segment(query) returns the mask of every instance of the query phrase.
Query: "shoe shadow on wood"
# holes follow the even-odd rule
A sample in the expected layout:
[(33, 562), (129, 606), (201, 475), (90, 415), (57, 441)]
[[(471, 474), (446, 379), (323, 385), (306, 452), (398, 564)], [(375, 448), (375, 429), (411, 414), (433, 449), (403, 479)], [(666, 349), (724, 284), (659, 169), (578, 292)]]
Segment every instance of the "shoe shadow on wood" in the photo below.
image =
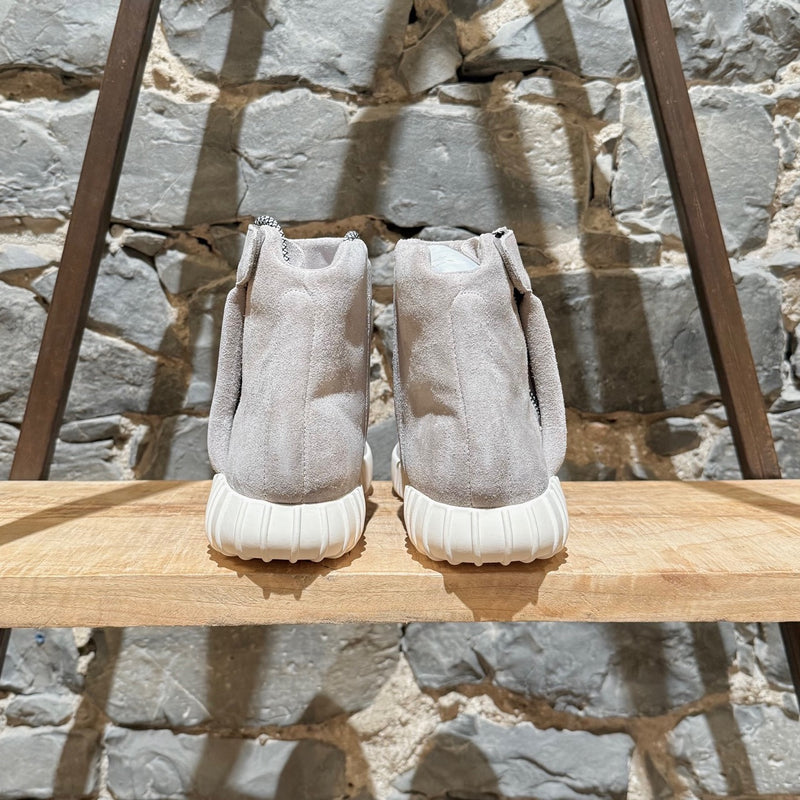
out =
[[(557, 571), (568, 560), (568, 548), (564, 549), (549, 559), (537, 560), (527, 564), (514, 562), (506, 566), (495, 564), (476, 565), (467, 563), (456, 565), (432, 560), (415, 549), (410, 540), (406, 537), (406, 549), (412, 559), (427, 570), (440, 573), (445, 591), (457, 596), (471, 614), (474, 621), (511, 621), (524, 609), (538, 605), (540, 589), (549, 573)], [(403, 505), (396, 512), (403, 524)]]
[[(226, 556), (208, 547), (209, 557), (221, 568), (235, 571), (237, 576), (247, 578), (262, 589), (265, 600), (272, 595), (292, 595), (295, 599), (300, 600), (303, 592), (318, 578), (347, 567), (363, 555), (366, 545), (363, 533), (353, 549), (339, 558), (323, 560), (319, 562), (301, 561), (294, 563), (279, 561), (264, 562), (257, 559), (246, 560), (233, 556)], [(377, 504), (367, 498), (365, 530), (377, 508)]]

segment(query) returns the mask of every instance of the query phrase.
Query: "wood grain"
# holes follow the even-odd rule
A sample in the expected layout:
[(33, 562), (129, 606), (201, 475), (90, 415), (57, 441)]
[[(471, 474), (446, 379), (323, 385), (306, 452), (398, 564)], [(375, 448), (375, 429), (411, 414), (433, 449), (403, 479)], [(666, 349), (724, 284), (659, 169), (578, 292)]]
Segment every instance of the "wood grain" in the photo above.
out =
[(370, 517), (363, 542), (344, 559), (314, 564), (265, 563), (221, 556), (210, 550), (204, 536), (203, 515), (209, 482), (0, 482), (0, 626), (74, 626), (199, 625), (372, 621), (571, 620), (625, 621), (704, 620), (774, 621), (800, 619), (800, 481), (568, 483), (564, 485), (572, 522), (567, 551), (546, 562), (504, 568), (438, 565), (415, 553), (408, 543), (399, 514), (401, 504), (386, 483), (376, 483), (369, 505)]

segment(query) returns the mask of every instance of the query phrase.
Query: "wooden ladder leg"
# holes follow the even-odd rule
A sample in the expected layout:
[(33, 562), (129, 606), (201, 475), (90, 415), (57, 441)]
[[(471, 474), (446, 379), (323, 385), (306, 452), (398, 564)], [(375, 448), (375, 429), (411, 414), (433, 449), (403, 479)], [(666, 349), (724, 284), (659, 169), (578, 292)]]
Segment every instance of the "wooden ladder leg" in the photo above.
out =
[(2, 672), (2, 668), (9, 643), (11, 630), (9, 629), (0, 629), (0, 672)]
[[(723, 400), (726, 407), (738, 458), (744, 479), (772, 479), (782, 477), (762, 397), (742, 315), (684, 75), (665, 0), (625, 0), (642, 73), (647, 90), (674, 203), (706, 333)], [(781, 623), (781, 630), (796, 692), (800, 700), (800, 622)]]
[(121, 0), (82, 167), (66, 239), (10, 474), (11, 479), (42, 480), (47, 478), (76, 363), (121, 170), (160, 0)]
[[(160, 0), (121, 0), (84, 158), (69, 226), (10, 474), (11, 480), (46, 480), (71, 385), (124, 157)], [(0, 669), (10, 634), (8, 629), (0, 629)]]

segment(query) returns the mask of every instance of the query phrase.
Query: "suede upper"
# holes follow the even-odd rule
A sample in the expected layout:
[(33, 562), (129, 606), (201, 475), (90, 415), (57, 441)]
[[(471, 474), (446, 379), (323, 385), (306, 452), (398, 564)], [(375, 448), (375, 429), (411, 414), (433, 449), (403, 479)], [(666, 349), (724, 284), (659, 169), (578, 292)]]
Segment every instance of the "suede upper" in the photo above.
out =
[[(400, 241), (396, 247), (395, 288), (396, 345), (394, 363), (395, 401), (401, 457), (406, 483), (434, 500), (450, 505), (483, 508), (499, 507), (528, 501), (544, 492), (563, 459), (566, 441), (564, 404), (551, 339), (540, 301), (533, 295), (512, 233), (506, 231), (500, 236), (489, 234), (467, 240), (442, 243), (472, 258), (478, 265), (477, 269), (440, 273), (430, 267), (430, 243), (419, 240)], [(531, 397), (535, 392), (542, 420)]]
[(368, 416), (368, 365), (371, 328), (369, 272), (366, 247), (361, 240), (323, 239), (286, 241), (290, 262), (283, 260), (281, 233), (273, 228), (250, 225), (234, 288), (225, 305), (217, 379), (209, 420), (209, 454), (214, 470), (224, 473), (232, 489), (246, 496), (278, 503), (315, 503), (338, 499), (359, 485)]

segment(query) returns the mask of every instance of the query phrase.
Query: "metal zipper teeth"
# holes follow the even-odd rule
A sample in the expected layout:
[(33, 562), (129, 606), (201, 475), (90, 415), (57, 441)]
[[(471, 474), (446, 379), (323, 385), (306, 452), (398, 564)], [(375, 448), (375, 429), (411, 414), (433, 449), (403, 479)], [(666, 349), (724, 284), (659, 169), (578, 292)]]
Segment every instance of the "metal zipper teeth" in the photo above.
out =
[[(500, 246), (500, 241), (509, 230), (507, 227), (502, 227), (491, 232), (497, 241), (497, 249), (506, 270), (508, 274), (512, 270), (505, 248)], [(529, 385), (529, 393), (530, 399), (534, 407), (541, 427), (542, 423), (542, 417), (541, 410), (535, 390), (535, 382), (530, 369), (530, 354), (528, 351), (529, 369), (528, 379)]]

